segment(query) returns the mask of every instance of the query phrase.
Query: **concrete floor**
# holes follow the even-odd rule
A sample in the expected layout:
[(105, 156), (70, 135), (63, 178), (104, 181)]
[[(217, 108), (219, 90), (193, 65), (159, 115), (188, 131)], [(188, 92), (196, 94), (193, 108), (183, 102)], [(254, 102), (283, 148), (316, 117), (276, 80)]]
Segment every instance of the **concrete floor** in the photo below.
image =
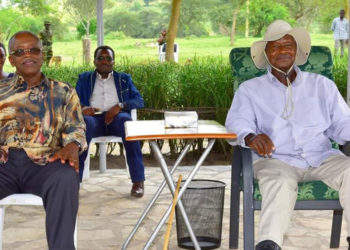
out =
[[(91, 177), (82, 183), (80, 194), (80, 205), (78, 217), (78, 249), (85, 250), (99, 250), (120, 249), (130, 231), (161, 182), (163, 178), (159, 167), (146, 167), (145, 197), (137, 200), (129, 195), (131, 184), (124, 169), (114, 169), (102, 174), (97, 171), (91, 171)], [(3, 245), (3, 250), (20, 250), (47, 249), (44, 226), (44, 211), (42, 207), (24, 206), (11, 206), (6, 209)], [(283, 245), (283, 250), (313, 249), (329, 249), (330, 234), (332, 211), (296, 211), (293, 216), (293, 220)], [(225, 200), (221, 249), (228, 249), (229, 228), (230, 186), (230, 166), (203, 166), (195, 178), (221, 180), (227, 184), (225, 195)], [(131, 242), (128, 249), (142, 250), (145, 243), (164, 212), (169, 205), (172, 199), (169, 193), (166, 189)], [(167, 227), (164, 226), (150, 249), (163, 249), (164, 233)], [(168, 249), (178, 249), (176, 237), (176, 226), (174, 221)], [(339, 249), (347, 250), (345, 223), (344, 221), (342, 231), (341, 245)], [(180, 172), (185, 179), (188, 167), (180, 167), (179, 172), (175, 173), (174, 178), (176, 181)], [(239, 249), (243, 249), (242, 238), (242, 224), (241, 222)], [(259, 212), (256, 212), (256, 219), (258, 223)], [(240, 220), (242, 222), (242, 210)]]

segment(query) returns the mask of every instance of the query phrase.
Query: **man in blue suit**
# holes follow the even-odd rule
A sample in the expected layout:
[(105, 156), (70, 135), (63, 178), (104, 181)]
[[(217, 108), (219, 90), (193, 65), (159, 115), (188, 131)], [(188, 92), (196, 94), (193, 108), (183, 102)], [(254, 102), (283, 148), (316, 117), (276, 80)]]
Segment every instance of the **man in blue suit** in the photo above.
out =
[[(122, 137), (126, 153), (131, 178), (133, 183), (131, 191), (131, 195), (139, 198), (143, 196), (144, 192), (144, 168), (140, 143), (137, 141), (125, 141), (125, 137), (124, 122), (131, 120), (130, 110), (144, 107), (144, 102), (139, 92), (134, 85), (130, 75), (113, 71), (114, 61), (114, 52), (112, 48), (108, 46), (99, 46), (94, 53), (94, 63), (96, 70), (80, 74), (76, 86), (76, 90), (79, 96), (86, 125), (86, 137), (88, 145), (93, 137), (112, 135)], [(84, 164), (88, 150), (79, 156), (79, 172), (81, 181), (84, 168)]]

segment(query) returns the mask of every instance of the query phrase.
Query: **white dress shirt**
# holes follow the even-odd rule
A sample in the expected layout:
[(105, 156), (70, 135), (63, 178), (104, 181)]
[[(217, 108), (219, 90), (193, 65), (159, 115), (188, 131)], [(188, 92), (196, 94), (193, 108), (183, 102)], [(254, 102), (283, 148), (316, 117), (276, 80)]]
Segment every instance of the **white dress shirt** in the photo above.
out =
[(113, 72), (110, 73), (106, 79), (103, 79), (100, 74), (96, 72), (96, 79), (95, 84), (92, 95), (91, 94), (90, 103), (91, 107), (98, 108), (99, 110), (104, 112), (109, 110), (112, 107), (116, 105), (119, 101), (113, 75)]
[[(332, 148), (329, 138), (331, 138), (341, 145), (350, 140), (350, 110), (333, 82), (327, 78), (321, 75), (307, 72), (302, 72), (298, 67), (294, 67), (297, 73), (296, 79), (292, 82), (292, 97), (294, 104), (294, 109), (291, 117), (283, 120), (282, 115), (288, 96), (287, 87), (279, 82), (277, 78), (273, 76), (270, 68), (267, 74), (247, 81), (241, 84), (235, 95), (226, 119), (226, 127), (229, 131), (237, 134), (239, 143), (245, 147), (244, 138), (250, 133), (258, 134), (265, 133), (270, 137), (276, 148), (272, 156), (296, 167), (302, 168), (313, 167), (318, 167), (328, 156), (341, 153), (340, 151)], [(255, 159), (259, 157), (256, 153)]]
[(348, 39), (348, 20), (345, 19), (345, 16), (342, 21), (339, 16), (333, 20), (331, 28), (334, 33), (334, 40), (344, 40)]

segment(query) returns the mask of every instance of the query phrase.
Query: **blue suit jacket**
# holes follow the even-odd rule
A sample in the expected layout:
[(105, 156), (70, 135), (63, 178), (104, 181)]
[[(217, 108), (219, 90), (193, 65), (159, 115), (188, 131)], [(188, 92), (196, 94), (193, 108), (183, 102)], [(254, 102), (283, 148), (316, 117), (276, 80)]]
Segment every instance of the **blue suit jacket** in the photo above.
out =
[[(123, 111), (131, 113), (129, 112), (132, 109), (144, 108), (144, 101), (138, 90), (136, 88), (134, 84), (130, 75), (125, 73), (120, 73), (113, 70), (113, 75), (116, 88), (119, 100), (119, 101), (123, 103), (124, 105)], [(90, 106), (90, 99), (95, 85), (96, 75), (96, 71), (91, 71), (89, 72), (85, 72), (80, 74), (76, 85), (76, 90), (81, 102), (82, 107), (86, 106)]]

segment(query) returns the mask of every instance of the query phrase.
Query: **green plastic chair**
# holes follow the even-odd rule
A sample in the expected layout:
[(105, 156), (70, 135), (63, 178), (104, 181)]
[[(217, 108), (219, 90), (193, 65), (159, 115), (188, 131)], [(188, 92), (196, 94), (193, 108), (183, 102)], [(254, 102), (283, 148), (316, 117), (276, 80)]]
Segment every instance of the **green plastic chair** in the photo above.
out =
[[(235, 146), (232, 159), (231, 184), (230, 230), (229, 245), (230, 249), (238, 249), (239, 220), (240, 191), (243, 191), (243, 227), (244, 249), (254, 249), (254, 210), (261, 210), (261, 197), (257, 181), (253, 179), (252, 153), (250, 149), (244, 148), (239, 146)], [(303, 182), (298, 184), (298, 197), (294, 210), (333, 210), (333, 217), (332, 230), (330, 244), (330, 248), (338, 248), (340, 239), (343, 210), (338, 199), (338, 192), (330, 188), (321, 181), (314, 181), (310, 182)], [(266, 70), (260, 70), (256, 68), (250, 56), (250, 48), (233, 48), (230, 54), (230, 63), (232, 67), (234, 82), (234, 89), (237, 89), (241, 82), (266, 73)], [(331, 52), (328, 47), (318, 46), (312, 46), (311, 52), (307, 62), (299, 68), (305, 71), (319, 73), (333, 80), (332, 71), (332, 61)]]

